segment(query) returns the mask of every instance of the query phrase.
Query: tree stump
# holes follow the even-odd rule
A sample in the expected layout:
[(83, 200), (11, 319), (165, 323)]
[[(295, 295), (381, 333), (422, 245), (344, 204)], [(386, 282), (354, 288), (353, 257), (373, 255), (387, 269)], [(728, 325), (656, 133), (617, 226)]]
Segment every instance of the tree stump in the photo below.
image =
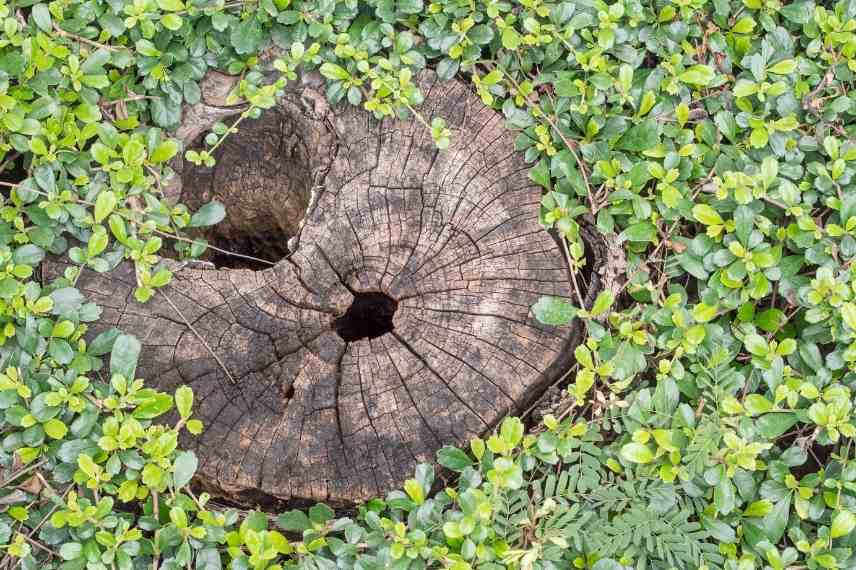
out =
[[(419, 77), (426, 98), (419, 110), (425, 118), (444, 117), (453, 132), (451, 147), (439, 152), (426, 128), (415, 120), (376, 120), (365, 111), (347, 106), (330, 108), (311, 81), (288, 93), (282, 103), (255, 121), (248, 121), (218, 149), (216, 168), (183, 167), (175, 195), (192, 204), (217, 198), (226, 203), (230, 218), (216, 231), (219, 238), (237, 240), (253, 232), (277, 237), (287, 256), (265, 270), (183, 267), (165, 290), (144, 306), (133, 301), (134, 269), (126, 263), (107, 275), (86, 270), (77, 285), (105, 309), (99, 326), (117, 326), (143, 342), (141, 374), (153, 387), (169, 391), (185, 383), (195, 390), (197, 415), (206, 423), (202, 435), (182, 442), (200, 457), (198, 478), (208, 489), (241, 502), (275, 499), (346, 504), (387, 493), (412, 475), (416, 462), (432, 461), (439, 447), (463, 443), (492, 429), (505, 415), (523, 410), (569, 368), (580, 327), (548, 327), (536, 321), (529, 308), (544, 294), (572, 299), (567, 262), (560, 247), (538, 222), (541, 189), (528, 179), (528, 169), (500, 115), (485, 107), (461, 82), (438, 82), (427, 72)], [(189, 110), (179, 135), (190, 144), (215, 121), (241, 110), (216, 105), (217, 84), (205, 90), (207, 102)], [(609, 248), (596, 232), (585, 230), (594, 270), (589, 277), (588, 302), (605, 285)]]

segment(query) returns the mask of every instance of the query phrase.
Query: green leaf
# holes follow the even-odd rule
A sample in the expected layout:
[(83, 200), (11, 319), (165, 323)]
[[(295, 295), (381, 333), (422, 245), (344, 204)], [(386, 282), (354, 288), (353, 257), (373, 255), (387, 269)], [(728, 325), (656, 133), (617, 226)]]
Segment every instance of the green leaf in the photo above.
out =
[(350, 73), (345, 69), (338, 65), (332, 63), (326, 62), (319, 67), (319, 72), (325, 77), (329, 79), (343, 81), (350, 78)]
[(53, 439), (60, 439), (64, 438), (68, 431), (68, 429), (65, 423), (58, 419), (54, 418), (43, 424), (43, 428), (46, 434)]
[(856, 331), (856, 303), (846, 302), (841, 307), (841, 315), (843, 319), (846, 324), (852, 331)]
[(60, 548), (59, 553), (61, 558), (66, 561), (75, 560), (83, 556), (83, 547), (80, 543), (74, 542), (64, 542)]
[(110, 365), (111, 374), (118, 374), (129, 380), (133, 380), (135, 376), (135, 372), (141, 348), (140, 342), (133, 335), (121, 334), (115, 341), (111, 350)]
[(181, 385), (175, 392), (175, 402), (177, 410), (179, 413), (180, 418), (186, 420), (191, 416), (194, 397), (192, 389), (186, 385)]
[(185, 6), (182, 0), (157, 0), (158, 5), (161, 10), (173, 12), (183, 10)]
[(766, 499), (762, 499), (752, 503), (743, 511), (743, 516), (750, 517), (765, 517), (772, 509), (773, 505), (771, 501)]
[(607, 311), (612, 305), (614, 301), (614, 294), (610, 290), (606, 290), (599, 293), (593, 304), (592, 308), (589, 312), (590, 316), (596, 317)]
[(759, 128), (753, 129), (750, 135), (750, 142), (753, 148), (763, 148), (767, 146), (769, 138), (769, 135), (767, 131), (763, 126)]
[(161, 142), (153, 151), (150, 157), (150, 161), (154, 163), (161, 163), (170, 160), (178, 151), (179, 146), (175, 140), (170, 139)]
[(177, 455), (174, 464), (174, 469), (173, 478), (176, 489), (183, 487), (188, 484), (196, 472), (198, 465), (198, 459), (192, 451), (183, 451)]
[(50, 33), (53, 31), (52, 26), (52, 20), (50, 12), (47, 5), (42, 3), (40, 3), (33, 6), (31, 14), (36, 24), (43, 32)]
[(744, 345), (749, 352), (755, 356), (762, 357), (766, 357), (770, 351), (769, 343), (764, 338), (757, 334), (749, 334), (744, 339)]
[(196, 555), (196, 570), (222, 570), (222, 564), (219, 551), (214, 547), (207, 547), (199, 550)]
[(616, 145), (616, 149), (634, 152), (641, 152), (652, 148), (659, 143), (658, 125), (654, 118), (647, 118), (637, 125), (628, 130), (619, 140)]
[(633, 442), (626, 444), (621, 448), (620, 453), (623, 458), (633, 463), (644, 464), (650, 463), (654, 458), (654, 453), (648, 446), (637, 442)]
[(765, 331), (771, 333), (775, 331), (781, 326), (785, 319), (785, 313), (779, 309), (772, 308), (761, 312), (754, 319), (756, 326)]
[(309, 509), (309, 519), (316, 524), (323, 524), (334, 518), (335, 514), (333, 510), (330, 507), (323, 503), (318, 503)]
[(733, 114), (724, 110), (717, 113), (714, 117), (714, 122), (722, 134), (732, 143), (736, 141), (737, 135), (737, 124)]
[(114, 209), (117, 203), (116, 195), (110, 189), (100, 192), (96, 200), (94, 211), (94, 215), (96, 223), (102, 222)]
[(404, 489), (409, 498), (417, 505), (423, 504), (425, 499), (424, 491), (418, 481), (414, 479), (407, 479), (404, 484)]
[(136, 419), (153, 419), (169, 411), (173, 405), (173, 398), (169, 394), (159, 393), (152, 397), (148, 398), (141, 404), (140, 404), (132, 414)]
[(13, 256), (15, 263), (19, 264), (23, 264), (31, 266), (35, 266), (39, 264), (44, 260), (45, 254), (44, 250), (36, 245), (32, 244), (27, 244), (15, 249)]
[(758, 92), (758, 85), (752, 81), (744, 79), (739, 79), (735, 84), (732, 93), (737, 97), (745, 97), (750, 96)]
[(532, 308), (534, 314), (536, 319), (543, 324), (557, 326), (563, 326), (569, 324), (576, 315), (578, 309), (563, 299), (558, 297), (548, 296), (542, 296)]
[(75, 331), (76, 327), (74, 323), (68, 320), (64, 320), (54, 324), (51, 334), (52, 337), (61, 338), (67, 338)]
[(773, 409), (773, 404), (766, 398), (759, 394), (749, 394), (744, 401), (744, 408), (753, 416), (768, 412)]
[(762, 531), (771, 544), (778, 544), (784, 534), (790, 514), (791, 504), (791, 496), (789, 493), (785, 499), (775, 501), (771, 512), (762, 519), (759, 526)]
[(33, 177), (37, 185), (46, 192), (57, 192), (55, 174), (52, 168), (48, 166), (42, 165), (35, 168), (33, 172)]
[(710, 206), (706, 204), (698, 204), (693, 207), (692, 211), (694, 218), (706, 226), (715, 225), (721, 225), (725, 223), (719, 213)]
[(437, 452), (438, 463), (443, 466), (454, 471), (460, 471), (474, 464), (469, 455), (462, 450), (458, 448), (450, 446), (445, 446)]
[(714, 489), (714, 505), (720, 514), (726, 515), (733, 511), (736, 507), (737, 503), (735, 488), (730, 479), (723, 473), (720, 474), (719, 480)]
[(685, 83), (698, 86), (706, 86), (714, 79), (715, 75), (714, 71), (709, 66), (698, 64), (687, 69), (677, 77), (679, 80)]
[(90, 477), (94, 477), (98, 476), (100, 469), (89, 454), (82, 454), (77, 457), (77, 465), (86, 475)]
[(696, 322), (705, 323), (711, 321), (716, 317), (718, 309), (718, 305), (711, 306), (704, 303), (698, 303), (693, 307), (692, 316)]
[(142, 55), (148, 57), (160, 57), (162, 52), (158, 50), (152, 42), (146, 39), (138, 39), (135, 45), (137, 51)]
[(266, 531), (268, 527), (268, 519), (267, 514), (259, 511), (251, 511), (245, 518), (241, 526), (244, 529), (249, 529), (258, 532)]
[(517, 446), (523, 438), (524, 432), (524, 427), (522, 421), (516, 417), (508, 417), (501, 423), (500, 435), (505, 442), (511, 447)]
[(100, 356), (109, 353), (115, 341), (121, 333), (117, 328), (111, 328), (99, 334), (88, 344), (87, 353), (93, 356)]
[(732, 29), (733, 32), (741, 34), (745, 34), (749, 33), (753, 30), (755, 26), (755, 22), (752, 16), (745, 16), (736, 22)]
[(840, 537), (849, 535), (856, 526), (856, 517), (851, 511), (841, 510), (833, 519), (830, 531), (830, 537), (834, 539)]
[(767, 72), (781, 75), (789, 75), (793, 73), (796, 69), (797, 65), (795, 59), (787, 59), (779, 62), (772, 66), (767, 68)]
[(619, 236), (619, 240), (639, 243), (654, 242), (657, 238), (658, 233), (655, 225), (649, 222), (641, 222), (628, 226)]
[(806, 24), (811, 20), (814, 13), (814, 7), (815, 5), (813, 0), (799, 0), (783, 6), (778, 12), (786, 19), (796, 24)]
[(65, 287), (54, 291), (49, 295), (53, 302), (53, 307), (52, 314), (57, 315), (66, 315), (77, 311), (81, 306), (85, 300), (82, 294), (76, 289), (72, 287)]
[(775, 440), (785, 433), (799, 421), (798, 417), (795, 413), (787, 412), (771, 412), (759, 417), (756, 422), (756, 427), (759, 433), (765, 438), (769, 440)]
[(203, 227), (217, 224), (225, 218), (225, 209), (222, 203), (212, 201), (199, 208), (192, 216), (188, 227)]
[(29, 145), (30, 149), (34, 154), (39, 155), (44, 155), (48, 154), (48, 149), (44, 141), (40, 138), (34, 138), (30, 140)]
[(170, 30), (175, 31), (179, 30), (182, 26), (184, 21), (178, 14), (170, 13), (163, 16), (160, 21), (162, 25), (166, 28)]
[(312, 524), (308, 516), (302, 510), (293, 510), (280, 514), (277, 519), (277, 525), (284, 530), (291, 532), (297, 532), (299, 533), (311, 528)]
[(505, 49), (512, 50), (516, 50), (520, 45), (521, 41), (521, 37), (513, 27), (509, 26), (504, 29), (501, 36), (502, 45)]

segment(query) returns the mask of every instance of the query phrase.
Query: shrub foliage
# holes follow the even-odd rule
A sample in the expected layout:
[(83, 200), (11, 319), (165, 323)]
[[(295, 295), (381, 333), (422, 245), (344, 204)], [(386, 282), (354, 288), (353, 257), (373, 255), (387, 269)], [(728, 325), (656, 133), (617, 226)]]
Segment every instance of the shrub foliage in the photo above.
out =
[[(0, 492), (0, 567), (83, 569), (492, 569), (856, 568), (856, 463), (853, 459), (853, 392), (856, 382), (856, 121), (856, 1), (772, 0), (381, 0), (0, 0)], [(351, 517), (339, 517), (325, 504), (275, 515), (218, 508), (189, 486), (198, 460), (178, 446), (179, 432), (200, 433), (189, 388), (159, 394), (134, 376), (140, 344), (117, 329), (83, 340), (101, 311), (74, 287), (82, 267), (106, 273), (126, 258), (136, 263), (137, 299), (144, 303), (172, 278), (158, 255), (166, 242), (183, 258), (202, 255), (207, 245), (186, 231), (221, 221), (224, 207), (214, 202), (195, 212), (162, 200), (171, 158), (185, 151), (168, 133), (180, 123), (183, 105), (200, 101), (199, 82), (209, 68), (243, 76), (231, 98), (251, 103), (235, 124), (214, 126), (206, 149), (185, 154), (191, 162), (213, 165), (215, 147), (246, 117), (258, 116), (300, 72), (321, 71), (329, 101), (363, 106), (377, 115), (413, 115), (443, 148), (452, 136), (442, 121), (422, 117), (413, 75), (428, 65), (443, 78), (462, 77), (505, 118), (543, 191), (542, 221), (566, 239), (575, 276), (585, 261), (577, 219), (589, 214), (602, 232), (615, 234), (628, 256), (628, 281), (620, 300), (604, 293), (591, 308), (547, 297), (532, 308), (539, 320), (560, 327), (576, 317), (585, 323), (588, 339), (578, 348), (566, 406), (527, 434), (521, 419), (508, 418), (492, 436), (439, 452), (438, 463), (453, 475), (438, 492), (434, 467), (423, 465), (401, 490), (361, 505)], [(66, 256), (71, 266), (49, 283), (37, 277), (45, 255)], [(174, 408), (181, 420), (172, 427), (155, 421)]]

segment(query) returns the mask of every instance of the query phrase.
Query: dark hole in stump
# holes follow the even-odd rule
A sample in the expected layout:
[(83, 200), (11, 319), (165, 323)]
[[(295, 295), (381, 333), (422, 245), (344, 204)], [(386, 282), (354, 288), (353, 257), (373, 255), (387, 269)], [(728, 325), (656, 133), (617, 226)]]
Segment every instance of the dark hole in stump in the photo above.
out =
[[(323, 162), (315, 146), (320, 144), (319, 134), (285, 108), (275, 107), (258, 118), (246, 121), (237, 132), (229, 136), (213, 154), (217, 161), (215, 167), (195, 166), (187, 162), (181, 175), (182, 185), (181, 201), (194, 211), (214, 199), (226, 206), (226, 218), (219, 224), (199, 233), (215, 248), (207, 251), (204, 257), (218, 268), (264, 270), (289, 255), (287, 240), (297, 234), (301, 223), (307, 212), (316, 173)], [(189, 147), (195, 150), (207, 149), (203, 132)]]
[(368, 338), (375, 338), (394, 330), (393, 318), (398, 306), (398, 302), (384, 293), (378, 292), (354, 293), (354, 300), (344, 315), (335, 320), (333, 326), (337, 334), (346, 342), (351, 342)]
[(247, 235), (241, 235), (230, 238), (219, 236), (214, 237), (211, 244), (219, 249), (240, 255), (234, 255), (211, 249), (209, 259), (217, 268), (262, 270), (268, 268), (289, 254), (287, 243), (289, 236), (283, 233), (275, 232), (257, 232)]

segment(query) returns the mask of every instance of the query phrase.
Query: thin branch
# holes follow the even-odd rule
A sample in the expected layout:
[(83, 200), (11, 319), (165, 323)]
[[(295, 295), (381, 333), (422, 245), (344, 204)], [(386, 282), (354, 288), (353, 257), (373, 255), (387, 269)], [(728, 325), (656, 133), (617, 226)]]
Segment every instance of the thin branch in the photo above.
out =
[(107, 107), (129, 102), (144, 100), (156, 100), (161, 98), (156, 96), (142, 95), (133, 95), (126, 98), (116, 100), (108, 101), (104, 101), (100, 103), (103, 106)]
[(53, 28), (58, 35), (64, 37), (98, 48), (104, 49), (110, 51), (121, 51), (119, 48), (100, 43), (66, 31), (61, 28), (56, 24), (53, 24)]
[[(205, 246), (209, 249), (235, 257), (241, 258), (265, 264), (272, 266), (276, 265), (276, 262), (252, 256), (230, 251), (214, 246), (209, 243)], [(154, 232), (159, 235), (179, 241), (190, 243), (196, 243), (198, 240), (193, 239), (155, 229)]]
[(46, 552), (51, 556), (58, 559), (60, 558), (59, 554), (47, 547), (43, 545), (34, 539), (27, 535), (24, 535), (25, 540), (29, 543), (38, 548)]
[(9, 477), (0, 483), (0, 487), (6, 487), (11, 482), (23, 475), (28, 473), (33, 470), (38, 468), (45, 464), (47, 460), (43, 458), (42, 460), (26, 467), (14, 473)]
[(576, 277), (576, 271), (574, 265), (574, 261), (571, 255), (567, 241), (567, 238), (560, 236), (563, 245), (567, 260), (575, 293), (581, 309), (586, 309), (579, 287)]

